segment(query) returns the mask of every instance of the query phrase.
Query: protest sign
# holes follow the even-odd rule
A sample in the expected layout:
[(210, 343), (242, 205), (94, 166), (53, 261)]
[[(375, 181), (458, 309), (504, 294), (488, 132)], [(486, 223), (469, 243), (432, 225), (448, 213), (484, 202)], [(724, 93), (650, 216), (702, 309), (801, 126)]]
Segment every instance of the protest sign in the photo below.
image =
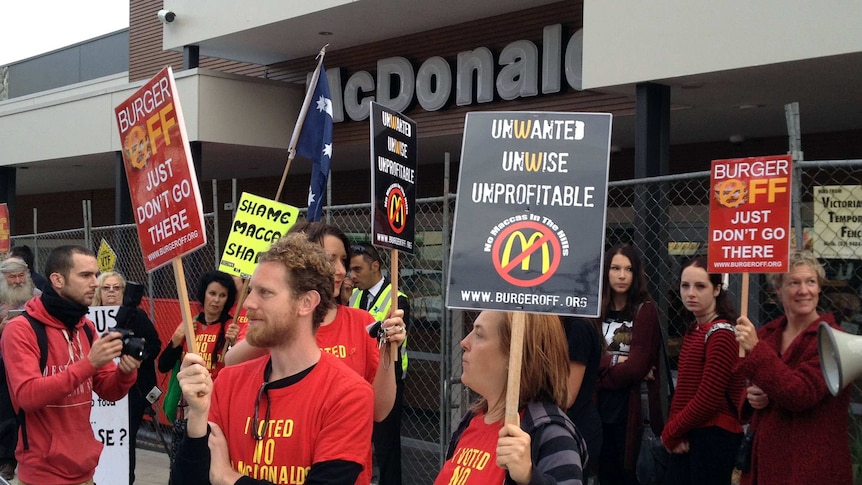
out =
[(814, 237), (812, 242), (814, 253), (821, 258), (850, 259), (858, 259), (858, 255), (862, 253), (862, 210), (862, 185), (839, 185), (837, 186), (819, 186), (814, 188)]
[[(124, 397), (118, 401), (108, 401), (100, 398), (94, 391), (92, 395), (91, 426), (96, 439), (104, 445), (94, 477), (94, 483), (128, 484), (129, 478), (129, 448), (132, 438), (129, 434), (128, 396)], [(97, 333), (100, 335), (116, 326), (116, 316), (119, 306), (90, 307), (87, 317), (95, 323)]]
[(167, 66), (114, 110), (119, 131), (125, 170), (128, 181), (135, 220), (146, 270), (151, 271), (206, 244), (202, 205), (194, 166), (176, 87), (171, 68)]
[(0, 206), (0, 253), (8, 253), (10, 250), (11, 242), (10, 221), (7, 203), (2, 203)]
[(416, 123), (402, 114), (384, 107), (376, 102), (372, 102), (370, 119), (371, 157), (372, 182), (371, 186), (372, 204), (372, 244), (414, 254), (415, 249), (415, 212), (417, 160), (417, 134)]
[(599, 314), (605, 229), (605, 216), (611, 125), (611, 115), (597, 113), (477, 112), (466, 115), (446, 305), (452, 308), (509, 310), (595, 317)]
[(248, 193), (242, 193), (221, 260), (219, 270), (246, 279), (251, 277), (258, 262), (258, 255), (268, 250), (272, 244), (288, 231), (296, 222), (299, 212), (295, 207)]
[(715, 273), (766, 272), (787, 272), (790, 238), (791, 158), (788, 154), (779, 156), (757, 157), (713, 161), (711, 170), (708, 263), (708, 272)]

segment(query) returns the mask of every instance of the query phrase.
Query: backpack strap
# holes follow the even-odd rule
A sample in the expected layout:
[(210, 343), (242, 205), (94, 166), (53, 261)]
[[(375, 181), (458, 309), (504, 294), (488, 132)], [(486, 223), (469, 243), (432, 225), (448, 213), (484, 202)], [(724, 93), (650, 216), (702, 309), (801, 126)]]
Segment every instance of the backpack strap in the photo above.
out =
[(729, 323), (716, 323), (710, 327), (705, 336), (704, 343), (708, 342), (709, 337), (717, 330), (726, 330), (736, 333), (735, 327)]
[[(717, 323), (712, 325), (705, 335), (704, 346), (708, 341), (709, 337), (716, 331), (720, 330), (724, 330), (731, 331), (735, 336), (736, 332), (735, 326), (729, 323)], [(726, 389), (725, 393), (725, 397), (731, 411), (735, 411), (736, 407), (728, 391)]]
[(90, 326), (85, 323), (83, 327), (84, 332), (86, 335), (91, 346), (93, 342), (94, 338), (93, 330)]
[[(40, 352), (39, 365), (40, 363), (40, 371), (44, 374), (47, 367), (48, 351), (48, 339), (45, 324), (25, 311), (22, 314), (28, 321), (36, 336), (37, 342)], [(24, 451), (29, 449), (28, 435), (26, 428), (25, 413), (23, 409), (19, 409), (18, 416), (18, 421), (20, 426), (23, 446)], [(89, 341), (91, 346), (94, 339), (93, 329), (85, 323), (83, 329)]]
[[(47, 365), (48, 351), (48, 347), (47, 334), (44, 323), (36, 319), (25, 311), (22, 314), (28, 321), (36, 336), (37, 342), (40, 352), (40, 371), (44, 374)], [(23, 445), (23, 450), (29, 450), (29, 445), (25, 417), (25, 413), (23, 409), (19, 409), (18, 418), (20, 426)]]

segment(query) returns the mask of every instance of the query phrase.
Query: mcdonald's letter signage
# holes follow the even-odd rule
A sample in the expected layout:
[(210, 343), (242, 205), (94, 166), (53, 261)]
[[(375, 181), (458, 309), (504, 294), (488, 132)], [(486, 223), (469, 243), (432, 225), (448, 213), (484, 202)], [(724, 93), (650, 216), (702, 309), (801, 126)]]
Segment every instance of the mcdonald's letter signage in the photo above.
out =
[(373, 244), (414, 254), (415, 224), (415, 191), (417, 164), (417, 142), (416, 123), (402, 114), (372, 102), (371, 107), (370, 125), (372, 186), (371, 191), (373, 211), (372, 218), (372, 240)]
[(503, 112), (474, 112), (466, 115), (446, 305), (451, 308), (480, 309), (552, 313), (564, 315), (597, 316), (599, 312), (611, 125), (611, 115), (597, 113)]

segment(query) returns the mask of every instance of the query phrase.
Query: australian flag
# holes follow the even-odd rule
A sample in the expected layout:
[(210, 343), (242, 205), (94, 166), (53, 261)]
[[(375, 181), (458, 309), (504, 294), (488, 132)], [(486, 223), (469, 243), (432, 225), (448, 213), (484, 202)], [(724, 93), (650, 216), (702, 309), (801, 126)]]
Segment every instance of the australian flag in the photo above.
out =
[(330, 160), (332, 153), (332, 135), (333, 131), (332, 104), (325, 68), (321, 64), (318, 78), (296, 147), (296, 153), (313, 161), (311, 180), (309, 191), (307, 221), (318, 221), (321, 217), (323, 204), (330, 167)]

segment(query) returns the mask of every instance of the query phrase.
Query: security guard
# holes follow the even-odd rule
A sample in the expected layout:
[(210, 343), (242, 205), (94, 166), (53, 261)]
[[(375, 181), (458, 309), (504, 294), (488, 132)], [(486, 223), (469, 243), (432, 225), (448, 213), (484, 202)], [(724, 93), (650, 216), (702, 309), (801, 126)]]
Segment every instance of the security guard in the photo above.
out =
[[(378, 252), (374, 246), (367, 244), (362, 244), (351, 247), (350, 274), (355, 287), (350, 299), (350, 306), (367, 310), (377, 321), (383, 321), (390, 312), (392, 305), (392, 288), (390, 280), (382, 275), (381, 270), (382, 261)], [(404, 383), (408, 362), (405, 342), (399, 349), (396, 365), (396, 398), (391, 412), (383, 421), (374, 423), (373, 440), (375, 455), (379, 470), (379, 485), (401, 485), (401, 419), (404, 395)], [(407, 295), (398, 291), (397, 308), (404, 311), (403, 321), (408, 322), (410, 308)]]

